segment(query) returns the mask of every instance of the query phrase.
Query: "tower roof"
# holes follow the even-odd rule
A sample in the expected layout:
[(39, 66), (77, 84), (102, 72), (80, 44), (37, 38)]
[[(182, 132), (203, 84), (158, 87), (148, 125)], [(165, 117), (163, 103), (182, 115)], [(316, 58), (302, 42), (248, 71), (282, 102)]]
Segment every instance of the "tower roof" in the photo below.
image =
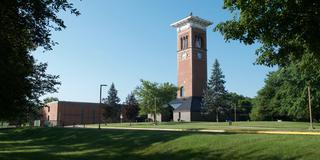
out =
[(179, 29), (185, 26), (189, 26), (199, 28), (205, 30), (206, 28), (207, 27), (211, 25), (213, 23), (209, 21), (201, 18), (197, 16), (193, 16), (191, 11), (190, 15), (183, 19), (178, 21), (171, 24), (172, 27), (176, 27), (179, 31)]
[(179, 111), (187, 112), (185, 111), (192, 112), (200, 112), (201, 108), (202, 97), (198, 97), (192, 96), (194, 97), (185, 97), (176, 99), (169, 102), (169, 105), (174, 108), (174, 112), (181, 112)]

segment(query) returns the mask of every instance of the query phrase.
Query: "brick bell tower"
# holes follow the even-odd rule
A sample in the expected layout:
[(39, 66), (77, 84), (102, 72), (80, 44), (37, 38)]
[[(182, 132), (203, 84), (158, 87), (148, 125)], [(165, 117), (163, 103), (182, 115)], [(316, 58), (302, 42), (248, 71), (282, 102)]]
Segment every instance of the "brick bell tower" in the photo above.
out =
[[(206, 31), (207, 27), (213, 23), (196, 16), (193, 16), (191, 12), (189, 16), (170, 25), (177, 29), (177, 48), (178, 86), (177, 100), (174, 102), (172, 102), (176, 112), (180, 110), (184, 112), (189, 110), (189, 112), (195, 111), (200, 113), (201, 98), (207, 82), (207, 44)], [(174, 116), (174, 120), (177, 119), (177, 121), (185, 119), (185, 121), (189, 121), (193, 120), (191, 112), (190, 115), (190, 119), (181, 117), (181, 112), (179, 112), (178, 118)]]
[(208, 21), (192, 15), (192, 12), (189, 16), (170, 25), (177, 28), (177, 52), (178, 74), (178, 94), (177, 98), (197, 96), (195, 97), (201, 97), (207, 81), (207, 51), (206, 28), (213, 23)]

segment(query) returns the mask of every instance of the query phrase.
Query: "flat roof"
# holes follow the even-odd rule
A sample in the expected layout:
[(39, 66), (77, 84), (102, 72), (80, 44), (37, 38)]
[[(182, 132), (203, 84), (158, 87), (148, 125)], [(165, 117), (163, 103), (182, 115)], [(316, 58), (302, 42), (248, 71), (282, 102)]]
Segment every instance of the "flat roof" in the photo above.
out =
[(202, 26), (203, 27), (207, 27), (213, 24), (213, 23), (207, 20), (201, 18), (197, 16), (193, 16), (192, 14), (183, 19), (178, 21), (171, 24), (170, 26), (175, 27), (177, 28), (185, 25), (189, 23), (194, 23)]

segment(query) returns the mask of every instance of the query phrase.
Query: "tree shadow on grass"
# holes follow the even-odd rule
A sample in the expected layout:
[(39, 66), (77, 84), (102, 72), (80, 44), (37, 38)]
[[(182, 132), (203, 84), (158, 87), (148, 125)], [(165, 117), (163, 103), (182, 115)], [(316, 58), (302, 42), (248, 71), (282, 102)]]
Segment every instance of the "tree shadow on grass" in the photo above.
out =
[[(156, 152), (145, 153), (141, 152), (149, 148), (156, 148), (163, 144), (167, 144), (176, 140), (196, 133), (180, 132), (150, 131), (135, 131), (113, 130), (82, 129), (50, 128), (39, 128), (37, 129), (22, 129), (0, 130), (0, 155), (0, 159), (23, 160), (29, 160), (45, 159), (49, 160), (58, 159), (128, 159), (223, 159), (256, 159), (265, 160), (269, 159), (280, 160), (292, 160), (302, 158), (298, 156), (287, 158), (271, 154), (270, 155), (260, 154), (261, 149), (254, 148), (240, 154), (233, 151), (229, 151), (228, 148), (218, 149), (213, 149), (209, 147), (205, 147), (184, 149), (179, 149), (179, 148), (169, 151), (156, 150)], [(203, 133), (197, 135), (208, 135)], [(185, 145), (182, 141), (181, 145)]]
[[(189, 159), (200, 160), (207, 159), (228, 160), (257, 160), (255, 159), (262, 160), (294, 160), (301, 159), (301, 156), (287, 157), (287, 158), (280, 155), (271, 155), (251, 156), (250, 154), (246, 155), (239, 156), (238, 154), (226, 154), (226, 150), (213, 150), (203, 149), (202, 151), (186, 150), (182, 150), (174, 152), (157, 153), (148, 155), (144, 155), (144, 159), (160, 160), (167, 159), (171, 159), (184, 160)], [(255, 150), (251, 152), (254, 154), (260, 150)]]
[(108, 130), (84, 129), (74, 129), (52, 128), (42, 128), (38, 129), (24, 129), (0, 131), (7, 134), (0, 134), (0, 159), (43, 159), (41, 158), (49, 159), (90, 159), (121, 158), (125, 159), (130, 158), (135, 158), (131, 151), (145, 148), (155, 143), (159, 143), (172, 140), (181, 136), (181, 134), (170, 134), (162, 132), (140, 131), (130, 131)]

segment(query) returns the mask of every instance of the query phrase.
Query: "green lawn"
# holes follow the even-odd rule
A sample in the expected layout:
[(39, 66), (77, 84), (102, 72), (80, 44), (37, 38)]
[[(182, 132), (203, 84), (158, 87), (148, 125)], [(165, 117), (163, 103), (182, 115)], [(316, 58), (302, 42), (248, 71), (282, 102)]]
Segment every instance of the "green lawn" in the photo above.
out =
[[(182, 129), (210, 129), (237, 130), (266, 130), (289, 131), (320, 131), (320, 125), (319, 123), (315, 123), (314, 125), (316, 129), (312, 130), (309, 130), (309, 123), (305, 122), (266, 122), (260, 121), (262, 122), (257, 122), (251, 121), (253, 122), (237, 122), (232, 124), (232, 126), (229, 126), (227, 122), (218, 122), (220, 123), (212, 122), (194, 122), (190, 123), (168, 122), (163, 122), (158, 124), (160, 125), (155, 125), (152, 123), (133, 123), (130, 127), (129, 123), (121, 123), (123, 124), (117, 123), (107, 124), (107, 126), (103, 123), (102, 127), (121, 127), (144, 128), (159, 128)], [(88, 127), (96, 128), (99, 126), (97, 125), (88, 125)]]
[(308, 159), (313, 160), (320, 159), (320, 136), (300, 135), (275, 135), (253, 134), (219, 134), (197, 133), (175, 132), (137, 131), (108, 130), (86, 129), (62, 128), (40, 128), (36, 129), (4, 129), (0, 130), (0, 159), (20, 160), (24, 160), (28, 159), (32, 160), (69, 159), (78, 159), (82, 160), (89, 159), (177, 159), (220, 159), (224, 160), (235, 159), (243, 159), (245, 160), (256, 159), (265, 160), (263, 159), (283, 160)]

